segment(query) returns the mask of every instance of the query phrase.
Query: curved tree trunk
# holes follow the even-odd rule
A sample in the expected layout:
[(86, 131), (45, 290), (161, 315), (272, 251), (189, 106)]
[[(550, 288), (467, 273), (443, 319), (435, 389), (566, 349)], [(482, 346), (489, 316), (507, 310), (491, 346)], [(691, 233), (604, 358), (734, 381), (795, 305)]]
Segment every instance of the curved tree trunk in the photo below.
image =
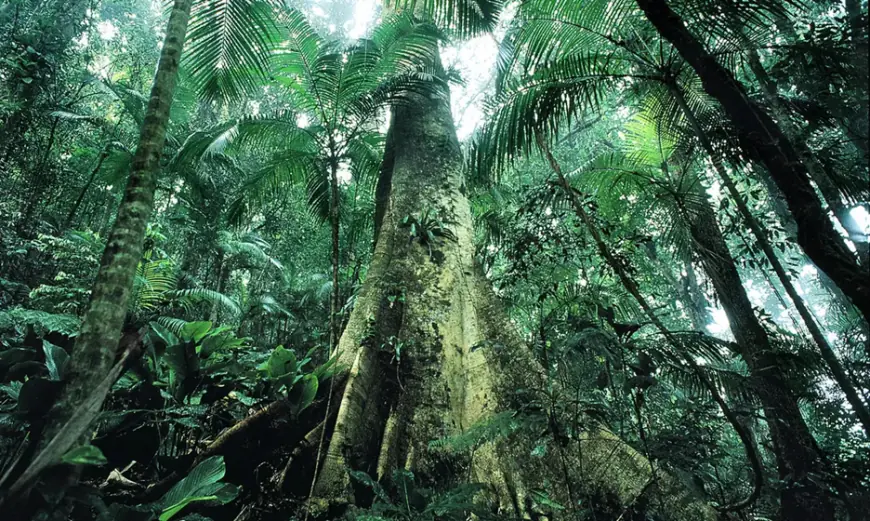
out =
[[(350, 369), (331, 437), (313, 493), (322, 509), (349, 502), (366, 503), (366, 491), (354, 486), (347, 469), (363, 471), (380, 480), (389, 480), (393, 468), (412, 469), (419, 482), (430, 486), (439, 482), (437, 469), (447, 466), (470, 481), (487, 484), (491, 501), (499, 508), (523, 515), (525, 490), (543, 486), (548, 476), (554, 484), (563, 481), (558, 465), (510, 458), (528, 452), (508, 446), (509, 441), (493, 442), (477, 449), (471, 457), (430, 450), (429, 441), (457, 434), (501, 410), (516, 408), (512, 393), (518, 388), (544, 388), (530, 352), (517, 337), (474, 259), (471, 215), (463, 186), (462, 161), (446, 93), (442, 96), (424, 97), (416, 94), (411, 102), (395, 107), (390, 139), (393, 143), (392, 178), (371, 267), (339, 344), (340, 362)], [(591, 428), (580, 440), (583, 451), (575, 462), (588, 486), (612, 494), (627, 505), (645, 493), (657, 495), (668, 508), (658, 513), (666, 520), (713, 520), (716, 513), (673, 478), (658, 470), (659, 480), (650, 486), (654, 467), (641, 455), (605, 429)], [(426, 231), (433, 232), (437, 240), (428, 243)], [(416, 234), (405, 224), (416, 223)], [(442, 230), (437, 219), (450, 231)]]
[[(182, 49), (186, 33), (192, 0), (176, 0), (169, 21), (166, 35), (137, 149), (125, 193), (103, 255), (100, 268), (92, 290), (91, 299), (67, 369), (67, 382), (51, 413), (43, 438), (43, 447), (50, 447), (56, 456), (52, 463), (83, 437), (98, 413), (111, 385), (104, 385), (116, 359), (122, 327), (126, 316), (137, 265), (141, 257), (146, 226), (152, 211), (159, 160), (163, 147)], [(47, 448), (38, 458), (46, 459)]]
[(824, 210), (809, 180), (806, 168), (789, 140), (767, 113), (750, 99), (741, 84), (705, 50), (701, 43), (689, 32), (678, 15), (670, 9), (666, 0), (636, 0), (638, 5), (663, 37), (669, 41), (698, 74), (707, 93), (719, 101), (737, 130), (743, 147), (757, 155), (767, 168), (784, 195), (798, 226), (798, 242), (819, 268), (826, 272), (852, 301), (868, 321), (870, 321), (870, 274), (858, 264), (855, 257), (846, 247)]
[[(737, 270), (736, 265), (721, 234), (712, 207), (708, 204), (703, 204), (693, 213), (683, 210), (704, 269), (715, 288), (729, 321), (730, 327), (749, 369), (751, 380), (763, 406), (776, 452), (780, 477), (792, 483), (782, 491), (783, 519), (833, 520), (833, 509), (825, 490), (812, 480), (810, 476), (820, 474), (822, 462), (812, 435), (802, 417), (797, 401), (789, 388), (786, 376), (780, 369), (768, 336), (755, 315)], [(698, 194), (701, 200), (706, 201), (704, 194)]]
[(870, 437), (870, 411), (850, 379), (840, 361), (811, 312), (797, 291), (758, 222), (754, 217), (721, 160), (694, 114), (687, 104), (685, 99), (678, 86), (670, 83), (669, 88), (675, 100), (689, 122), (701, 144), (741, 215), (773, 269), (818, 347), (824, 360), (862, 425), (866, 434)]

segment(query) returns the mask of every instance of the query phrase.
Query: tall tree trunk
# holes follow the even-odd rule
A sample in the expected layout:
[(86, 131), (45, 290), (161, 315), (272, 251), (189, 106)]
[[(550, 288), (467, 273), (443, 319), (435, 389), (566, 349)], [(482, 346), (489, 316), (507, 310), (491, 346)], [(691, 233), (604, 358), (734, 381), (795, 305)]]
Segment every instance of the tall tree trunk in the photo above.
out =
[(691, 234), (704, 269), (715, 288), (729, 321), (730, 327), (749, 369), (752, 383), (762, 403), (776, 450), (780, 477), (794, 482), (782, 490), (783, 519), (833, 520), (833, 509), (825, 490), (809, 477), (820, 474), (822, 462), (812, 435), (802, 417), (798, 404), (778, 363), (768, 336), (755, 315), (734, 263), (715, 218), (715, 214), (701, 192), (698, 197), (705, 202), (691, 212), (683, 207), (682, 212), (690, 226)]
[(687, 259), (685, 266), (686, 274), (682, 281), (689, 296), (694, 309), (693, 314), (697, 315), (696, 320), (700, 323), (696, 327), (698, 330), (706, 332), (706, 328), (712, 321), (712, 317), (708, 300), (698, 283), (697, 277), (693, 263), (693, 259)]
[[(218, 293), (223, 294), (231, 272), (227, 260), (226, 252), (219, 245), (217, 256), (211, 271), (216, 275), (215, 290)], [(221, 303), (216, 299), (212, 304), (209, 316), (209, 321), (216, 325), (220, 316), (220, 311)]]
[[(560, 166), (540, 133), (537, 134), (537, 142), (544, 153), (561, 186), (569, 198), (577, 216), (586, 227), (593, 239), (601, 256), (616, 274), (625, 288), (632, 296), (653, 325), (657, 328), (673, 347), (677, 354), (685, 351), (681, 342), (664, 324), (658, 317), (621, 261), (615, 257), (585, 210), (574, 189), (569, 185)], [(752, 436), (721, 395), (717, 389), (691, 355), (681, 357), (673, 356), (672, 361), (679, 365), (685, 364), (696, 374), (740, 439), (753, 473), (753, 487), (747, 497), (732, 504), (721, 506), (720, 511), (728, 512), (740, 510), (752, 505), (760, 497), (763, 481), (763, 466)]]
[(332, 289), (330, 297), (330, 318), (329, 322), (330, 334), (330, 353), (336, 349), (338, 342), (340, 322), (339, 320), (340, 302), (339, 274), (340, 256), (339, 230), (340, 224), (338, 176), (338, 161), (333, 159), (330, 163), (330, 219), (332, 252), (331, 250)]
[(713, 164), (715, 170), (735, 204), (739, 213), (771, 265), (786, 293), (792, 301), (800, 316), (818, 347), (824, 360), (866, 432), (870, 438), (870, 411), (855, 388), (837, 356), (814, 317), (792, 283), (785, 268), (779, 260), (765, 233), (747, 205), (721, 159), (714, 149), (706, 133), (687, 103), (682, 92), (676, 84), (672, 83), (668, 85), (673, 97), (684, 114), (706, 153)]
[(819, 268), (826, 272), (852, 301), (868, 321), (870, 321), (870, 273), (858, 265), (854, 255), (848, 250), (825, 212), (810, 183), (807, 171), (791, 143), (779, 127), (762, 108), (753, 102), (730, 72), (719, 64), (687, 29), (678, 15), (672, 11), (665, 0), (635, 0), (662, 36), (670, 42), (698, 74), (707, 93), (720, 102), (737, 130), (743, 147), (760, 158), (783, 193), (798, 226), (798, 242)]
[[(762, 182), (766, 186), (770, 204), (773, 211), (783, 226), (787, 237), (791, 241), (796, 242), (798, 234), (797, 226), (791, 214), (779, 188), (764, 168), (757, 172)], [(835, 283), (824, 272), (816, 267), (819, 285), (827, 292), (833, 302), (841, 312), (848, 313), (853, 309), (853, 305), (849, 299)], [(810, 258), (806, 260), (815, 267)]]
[(688, 280), (690, 276), (688, 271), (692, 271), (690, 278), (694, 279), (694, 274), (691, 265), (691, 261), (687, 262), (687, 275), (678, 277), (666, 263), (657, 255), (655, 242), (645, 247), (648, 257), (655, 265), (660, 274), (667, 279), (668, 285), (672, 286), (677, 295), (677, 301), (683, 305), (684, 309), (696, 331), (702, 332), (706, 331), (706, 326), (710, 321), (709, 313), (703, 296), (697, 286), (697, 282), (692, 283)]
[[(414, 99), (395, 107), (390, 139), (394, 142), (391, 184), (371, 265), (339, 344), (340, 361), (349, 371), (330, 439), (314, 488), (315, 504), (334, 508), (346, 502), (366, 503), (366, 493), (352, 481), (347, 470), (364, 471), (380, 480), (389, 480), (393, 468), (411, 469), (422, 484), (437, 481), (437, 468), (445, 465), (468, 469), (468, 481), (488, 484), (489, 497), (497, 504), (522, 516), (525, 492), (549, 480), (558, 484), (562, 479), (558, 462), (522, 460), (522, 468), (507, 456), (532, 449), (532, 445), (511, 451), (497, 443), (527, 443), (525, 439), (491, 442), (475, 450), (473, 455), (447, 454), (429, 448), (430, 441), (459, 433), (501, 410), (516, 408), (513, 395), (517, 388), (544, 388), (530, 352), (511, 328), (479, 266), (475, 265), (471, 215), (463, 187), (462, 160), (446, 90), (439, 96), (410, 95)], [(650, 486), (651, 463), (607, 430), (594, 427), (581, 435), (583, 451), (573, 464), (589, 470), (584, 476), (591, 487), (608, 492), (627, 505), (644, 493), (660, 495), (669, 510), (659, 512), (664, 519), (713, 520), (714, 510), (693, 496), (674, 478), (661, 471), (657, 482)], [(426, 243), (425, 233), (409, 236), (410, 228), (402, 225), (406, 217), (420, 218), (428, 210), (451, 229), (434, 243)]]
[(52, 148), (54, 144), (59, 118), (55, 117), (52, 121), (47, 143), (44, 147), (43, 157), (29, 170), (27, 177), (33, 182), (29, 188), (30, 194), (21, 213), (19, 221), (16, 226), (20, 233), (26, 234), (32, 231), (35, 227), (33, 219), (37, 209), (43, 203), (47, 204), (47, 192), (50, 193), (50, 188), (54, 181), (55, 173), (50, 174), (46, 169)]
[(111, 372), (117, 353), (122, 327), (127, 313), (134, 276), (142, 253), (146, 225), (152, 211), (159, 161), (163, 148), (179, 63), (193, 0), (175, 0), (171, 14), (136, 153), (134, 157), (126, 190), (104, 252), (87, 311), (68, 366), (65, 386), (51, 413), (44, 435), (43, 451), (36, 459), (55, 463), (57, 458), (82, 439), (95, 418), (110, 388), (102, 384)]

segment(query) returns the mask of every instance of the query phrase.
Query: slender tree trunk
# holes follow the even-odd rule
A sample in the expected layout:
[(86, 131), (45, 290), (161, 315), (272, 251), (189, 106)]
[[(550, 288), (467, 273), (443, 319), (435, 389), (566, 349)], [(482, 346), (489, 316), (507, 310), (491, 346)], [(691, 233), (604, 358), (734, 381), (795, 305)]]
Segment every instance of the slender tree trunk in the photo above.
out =
[(83, 200), (96, 178), (103, 164), (110, 154), (110, 145), (108, 145), (101, 151), (96, 165), (92, 171), (86, 183), (82, 188), (72, 207), (67, 215), (65, 223), (65, 228), (70, 228)]
[(38, 206), (42, 203), (46, 203), (46, 191), (50, 191), (50, 187), (54, 180), (53, 176), (49, 176), (46, 170), (51, 150), (54, 144), (59, 118), (55, 117), (52, 121), (47, 144), (44, 147), (44, 151), (41, 160), (36, 163), (35, 167), (29, 169), (29, 174), (27, 177), (31, 179), (33, 184), (30, 187), (30, 196), (27, 201), (23, 210), (19, 221), (16, 226), (21, 233), (34, 228), (33, 218)]
[[(568, 184), (560, 166), (540, 133), (537, 136), (537, 142), (544, 153), (562, 188), (567, 194), (578, 217), (582, 221), (592, 237), (600, 254), (614, 271), (625, 288), (632, 296), (652, 323), (670, 343), (677, 354), (685, 351), (681, 342), (660, 320), (625, 267), (612, 253), (580, 201), (575, 190)], [(753, 489), (747, 497), (735, 503), (721, 506), (720, 510), (724, 512), (738, 511), (751, 505), (757, 500), (761, 492), (763, 481), (763, 467), (753, 439), (751, 435), (694, 359), (690, 356), (679, 358), (675, 356), (671, 360), (681, 366), (683, 362), (696, 374), (740, 439), (753, 473)], [(640, 422), (640, 412), (638, 407), (637, 413)]]
[(835, 380), (843, 392), (867, 434), (870, 438), (870, 412), (857, 391), (814, 317), (790, 280), (785, 268), (779, 260), (763, 229), (751, 212), (726, 168), (697, 119), (693, 111), (689, 108), (683, 95), (678, 86), (670, 83), (669, 88), (675, 100), (689, 122), (703, 148), (712, 162), (715, 170), (735, 204), (743, 220), (750, 230), (771, 265), (786, 293), (792, 301), (800, 316), (818, 347)]
[(662, 36), (670, 42), (698, 74), (707, 93), (720, 102), (737, 130), (742, 145), (760, 158), (783, 193), (798, 226), (798, 242), (817, 266), (826, 272), (853, 302), (866, 319), (870, 321), (870, 274), (857, 264), (855, 257), (846, 247), (821, 205), (809, 180), (806, 169), (791, 143), (778, 126), (763, 109), (753, 102), (730, 72), (720, 65), (687, 29), (678, 15), (672, 11), (665, 0), (635, 0)]
[[(673, 287), (678, 297), (678, 301), (682, 303), (694, 329), (702, 333), (710, 321), (703, 295), (699, 295), (700, 292), (696, 280), (693, 284), (688, 281), (689, 275), (678, 278), (671, 269), (658, 255), (655, 251), (655, 244), (653, 243), (651, 248), (647, 247), (647, 255), (656, 266), (659, 272), (666, 278), (669, 285)], [(690, 260), (687, 264), (687, 270), (691, 270)], [(694, 279), (694, 273), (691, 273), (691, 278)]]
[[(767, 189), (770, 204), (773, 211), (783, 226), (787, 237), (791, 241), (796, 242), (798, 234), (797, 227), (779, 188), (771, 178), (768, 172), (761, 168), (758, 174)], [(824, 272), (816, 267), (819, 285), (827, 292), (833, 302), (844, 314), (853, 309), (853, 305), (849, 299), (842, 291)], [(806, 260), (815, 267), (811, 259)]]
[(337, 173), (339, 164), (333, 159), (330, 163), (330, 218), (332, 250), (331, 254), (332, 282), (332, 291), (330, 297), (330, 318), (329, 322), (330, 332), (330, 352), (334, 351), (338, 344), (340, 322), (339, 318), (340, 308), (340, 296), (339, 279), (340, 257), (339, 227), (340, 223), (338, 178)]
[[(222, 294), (224, 293), (226, 284), (230, 274), (225, 251), (219, 247), (217, 258), (212, 269), (216, 277), (215, 286), (215, 291)], [(215, 300), (211, 307), (209, 319), (214, 325), (218, 323), (221, 302)]]
[[(544, 481), (561, 482), (561, 467), (554, 455), (538, 461), (513, 462), (509, 454), (527, 454), (534, 446), (524, 437), (485, 444), (470, 454), (446, 454), (430, 448), (429, 441), (460, 433), (500, 410), (516, 408), (513, 395), (517, 388), (540, 389), (545, 387), (529, 350), (513, 331), (490, 286), (475, 263), (471, 214), (463, 188), (462, 161), (446, 90), (439, 96), (411, 95), (413, 99), (394, 108), (393, 124), (389, 131), (394, 142), (392, 176), (371, 266), (339, 344), (340, 363), (349, 369), (328, 446), (316, 479), (313, 504), (332, 510), (346, 502), (367, 503), (366, 491), (353, 483), (347, 470), (364, 471), (380, 480), (389, 480), (393, 469), (411, 469), (422, 484), (440, 481), (437, 469), (452, 464), (469, 469), (469, 481), (489, 484), (487, 496), (497, 505), (522, 517), (527, 491), (543, 485)], [(658, 494), (670, 508), (660, 516), (674, 520), (711, 520), (716, 517), (711, 508), (691, 495), (677, 480), (661, 471), (659, 481), (650, 488), (650, 462), (605, 429), (594, 428), (579, 435), (584, 451), (574, 464), (590, 470), (585, 477), (590, 486), (605, 491), (629, 505), (642, 492)], [(452, 233), (427, 244), (402, 224), (406, 216), (420, 218), (426, 210), (446, 224)], [(514, 450), (499, 444), (518, 443)]]
[(701, 331), (706, 331), (706, 327), (712, 322), (709, 303), (706, 296), (699, 285), (693, 263), (693, 259), (688, 259), (685, 265), (686, 275), (683, 280), (687, 292), (695, 309), (695, 313), (698, 315), (698, 319), (702, 324), (698, 329)]
[(768, 336), (755, 315), (740, 278), (734, 261), (721, 234), (711, 206), (705, 203), (692, 212), (682, 209), (704, 268), (715, 288), (729, 321), (730, 327), (749, 369), (753, 385), (762, 403), (777, 453), (780, 477), (793, 482), (782, 493), (783, 519), (833, 520), (833, 509), (825, 491), (809, 477), (820, 474), (822, 461), (811, 433), (803, 419), (797, 402), (788, 386), (786, 375), (780, 369)]
[[(61, 454), (80, 440), (92, 423), (109, 390), (108, 386), (101, 385), (117, 357), (118, 343), (127, 312), (136, 268), (141, 256), (146, 225), (152, 211), (159, 159), (163, 148), (179, 63), (188, 23), (192, 0), (176, 0), (172, 10), (146, 114), (126, 190), (106, 246), (86, 314), (69, 363), (67, 381), (60, 397), (52, 410), (44, 438), (45, 444)], [(80, 408), (87, 404), (92, 407), (83, 413)]]

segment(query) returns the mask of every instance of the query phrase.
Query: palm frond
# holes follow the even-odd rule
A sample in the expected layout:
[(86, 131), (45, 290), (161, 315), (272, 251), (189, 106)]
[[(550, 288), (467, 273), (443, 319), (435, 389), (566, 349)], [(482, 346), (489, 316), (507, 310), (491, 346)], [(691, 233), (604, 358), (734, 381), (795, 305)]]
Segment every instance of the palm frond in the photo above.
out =
[(184, 54), (184, 65), (190, 72), (191, 82), (205, 100), (235, 100), (247, 93), (255, 92), (269, 72), (269, 57), (279, 36), (272, 12), (279, 5), (273, 0), (205, 0), (196, 3), (191, 16), (187, 47)]
[(484, 33), (493, 31), (497, 25), (504, 2), (500, 0), (387, 0), (384, 5), (395, 10), (413, 13), (416, 16), (432, 20), (437, 26), (454, 32), (461, 38), (469, 38)]
[(530, 155), (539, 132), (546, 138), (557, 135), (563, 126), (569, 126), (582, 111), (597, 109), (608, 88), (630, 76), (618, 68), (614, 69), (608, 55), (590, 52), (570, 56), (542, 67), (504, 90), (503, 94), (488, 104), (487, 110), (490, 115), (490, 122), (476, 138), (472, 158), (472, 169), (485, 178), (488, 171), (500, 171), (521, 155)]
[(175, 304), (179, 305), (188, 312), (192, 311), (195, 305), (201, 303), (216, 304), (221, 306), (228, 312), (234, 315), (240, 314), (241, 312), (238, 302), (233, 298), (220, 292), (203, 288), (188, 288), (190, 289), (175, 290), (167, 294), (167, 298)]
[(138, 264), (130, 304), (131, 309), (138, 311), (152, 311), (165, 302), (169, 293), (177, 286), (177, 276), (175, 264), (171, 259), (163, 258), (151, 261), (143, 260)]

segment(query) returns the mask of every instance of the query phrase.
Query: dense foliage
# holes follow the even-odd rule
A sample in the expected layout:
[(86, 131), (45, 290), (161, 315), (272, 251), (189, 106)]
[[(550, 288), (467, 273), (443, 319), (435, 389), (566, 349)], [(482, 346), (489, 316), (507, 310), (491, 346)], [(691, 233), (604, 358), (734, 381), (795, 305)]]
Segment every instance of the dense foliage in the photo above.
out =
[[(666, 498), (645, 490), (661, 475), (673, 476), (727, 520), (867, 520), (870, 504), (870, 183), (868, 169), (868, 13), (863, 0), (455, 0), (352, 2), (317, 0), (0, 0), (0, 385), (0, 508), (15, 519), (136, 520), (382, 519), (421, 520), (509, 519), (638, 520), (659, 518)], [(478, 105), (483, 117), (461, 146), (465, 161), (463, 191), (474, 218), (473, 257), (508, 313), (503, 327), (517, 329), (533, 356), (518, 356), (503, 345), (487, 345), (539, 377), (540, 386), (516, 381), (508, 408), (458, 433), (430, 439), (431, 453), (467, 462), (498, 440), (529, 439), (533, 449), (510, 457), (560, 463), (547, 485), (517, 492), (514, 506), (493, 503), (487, 483), (468, 482), (472, 472), (445, 464), (440, 475), (400, 466), (374, 475), (350, 468), (356, 505), (339, 509), (313, 492), (350, 368), (339, 363), (338, 343), (367, 281), (388, 202), (397, 137), (390, 130), (407, 107), (451, 91), (457, 111)], [(652, 479), (631, 503), (590, 488), (572, 456), (599, 427), (613, 433), (649, 461)], [(442, 263), (442, 249), (461, 242), (432, 203), (421, 199), (415, 213), (399, 216), (401, 232), (427, 263)], [(413, 384), (403, 364), (415, 341), (394, 334), (370, 343), (396, 375), (382, 385), (397, 394)], [(487, 53), (498, 56), (484, 83), (468, 77)], [(382, 306), (396, 310), (415, 297), (412, 287), (393, 293)]]

